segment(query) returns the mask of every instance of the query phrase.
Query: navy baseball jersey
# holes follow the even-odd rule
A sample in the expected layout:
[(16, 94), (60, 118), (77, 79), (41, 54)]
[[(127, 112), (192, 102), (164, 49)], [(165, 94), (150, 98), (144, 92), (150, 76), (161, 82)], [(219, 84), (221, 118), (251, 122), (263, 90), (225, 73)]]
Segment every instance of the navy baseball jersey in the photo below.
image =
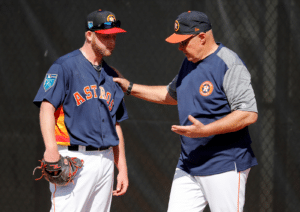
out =
[(120, 122), (128, 118), (127, 112), (123, 98), (124, 94), (119, 85), (113, 82), (113, 78), (119, 75), (103, 61), (101, 70), (96, 70), (93, 66), (83, 55), (80, 50), (76, 50), (59, 58), (50, 68), (33, 102), (38, 106), (44, 101), (48, 101), (56, 108), (55, 117), (55, 134), (57, 143), (61, 145), (81, 145), (86, 146), (90, 145), (98, 148), (101, 147), (118, 146), (119, 141), (115, 126), (116, 122)]
[[(188, 116), (191, 115), (204, 124), (208, 124), (222, 118), (235, 110), (252, 111), (257, 113), (256, 101), (252, 87), (250, 74), (241, 59), (233, 52), (219, 43), (218, 49), (212, 54), (197, 63), (192, 63), (185, 58), (179, 73), (169, 85), (168, 90), (170, 94), (178, 103), (180, 125), (185, 126), (193, 124), (188, 120)], [(177, 167), (193, 175), (202, 176), (211, 175), (233, 170), (237, 167), (237, 171), (242, 171), (258, 164), (250, 145), (251, 141), (247, 127), (239, 131), (225, 134), (220, 134), (202, 138), (192, 138), (181, 136), (181, 153)]]

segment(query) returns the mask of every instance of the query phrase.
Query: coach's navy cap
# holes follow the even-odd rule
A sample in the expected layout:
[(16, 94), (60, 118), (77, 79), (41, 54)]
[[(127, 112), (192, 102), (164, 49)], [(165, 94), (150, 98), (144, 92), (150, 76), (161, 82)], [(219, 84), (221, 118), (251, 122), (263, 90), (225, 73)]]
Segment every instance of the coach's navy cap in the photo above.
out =
[(122, 33), (126, 32), (125, 30), (120, 28), (121, 23), (118, 19), (117, 21), (115, 15), (111, 12), (107, 11), (103, 11), (100, 9), (89, 14), (86, 19), (86, 29), (87, 31), (91, 31), (102, 34), (107, 34)]
[(166, 39), (167, 42), (172, 43), (178, 43), (183, 41), (196, 34), (198, 34), (201, 32), (205, 32), (209, 31), (212, 27), (207, 15), (201, 12), (195, 11), (189, 11), (183, 13), (179, 15), (175, 21), (174, 28), (174, 33)]

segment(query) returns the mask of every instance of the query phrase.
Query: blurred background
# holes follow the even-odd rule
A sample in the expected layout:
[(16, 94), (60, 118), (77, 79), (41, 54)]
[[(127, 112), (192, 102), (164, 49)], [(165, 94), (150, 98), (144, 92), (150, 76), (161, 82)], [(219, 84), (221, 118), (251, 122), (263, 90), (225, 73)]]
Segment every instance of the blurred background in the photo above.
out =
[[(32, 176), (32, 172), (43, 156), (44, 148), (39, 126), (38, 109), (31, 103), (51, 64), (59, 57), (82, 46), (84, 41), (85, 19), (88, 13), (100, 9), (112, 11), (128, 32), (117, 36), (117, 45), (112, 57), (104, 59), (110, 64), (115, 67), (127, 78), (136, 83), (152, 85), (167, 85), (178, 72), (184, 56), (176, 44), (169, 44), (163, 40), (173, 33), (174, 21), (180, 13), (190, 10), (198, 10), (206, 13), (211, 20), (216, 40), (236, 52), (245, 62), (251, 74), (259, 111), (259, 120), (250, 129), (253, 142), (252, 146), (260, 164), (251, 170), (247, 183), (245, 212), (299, 212), (300, 204), (300, 74), (299, 70), (300, 62), (300, 2), (296, 0), (254, 0), (250, 1), (232, 0), (112, 0), (108, 1), (84, 0), (0, 0), (0, 74), (0, 99), (5, 100), (0, 103), (0, 160), (2, 164), (0, 205), (2, 212), (33, 212), (50, 211), (50, 192), (46, 180), (35, 181), (36, 176)], [(127, 95), (125, 99), (130, 118), (121, 123), (125, 139), (130, 186), (125, 196), (113, 198), (111, 212), (166, 212), (172, 180), (180, 151), (180, 137), (171, 131), (171, 125), (178, 124), (177, 106), (157, 105)]]

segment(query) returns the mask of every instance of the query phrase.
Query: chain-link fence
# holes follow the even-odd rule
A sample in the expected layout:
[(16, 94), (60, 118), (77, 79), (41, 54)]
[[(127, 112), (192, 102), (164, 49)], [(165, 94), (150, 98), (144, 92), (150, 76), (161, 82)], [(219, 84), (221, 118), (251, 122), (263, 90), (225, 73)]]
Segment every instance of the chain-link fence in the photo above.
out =
[[(211, 19), (216, 40), (233, 50), (244, 60), (251, 74), (259, 111), (259, 121), (250, 127), (254, 151), (260, 165), (251, 170), (247, 185), (245, 211), (255, 211), (294, 212), (299, 211), (300, 205), (300, 135), (299, 131), (300, 125), (300, 73), (297, 69), (300, 65), (299, 57), (300, 53), (300, 2), (296, 0), (257, 0), (249, 1), (227, 0), (154, 0), (150, 1), (128, 0), (95, 1), (71, 0), (60, 1), (56, 0), (0, 0), (0, 24), (1, 28), (0, 39), (0, 85), (1, 109), (0, 136), (2, 153), (0, 157), (2, 163), (0, 211), (7, 212), (21, 211), (36, 212), (50, 210), (50, 193), (46, 181), (34, 181), (32, 171), (42, 157), (44, 149), (38, 122), (38, 109), (31, 103), (50, 65), (60, 56), (82, 46), (84, 39), (84, 20), (88, 13), (100, 8), (113, 11), (122, 22), (122, 27), (129, 32), (117, 37), (117, 46), (113, 55), (107, 59), (108, 63), (120, 70), (125, 77), (136, 83), (152, 85), (166, 85), (171, 81), (178, 71), (184, 56), (177, 50), (178, 46), (166, 43), (164, 39), (173, 33), (173, 24), (178, 14), (190, 10), (204, 11)], [(126, 195), (113, 199), (111, 212), (166, 212), (171, 184), (180, 151), (180, 138), (170, 131), (171, 125), (178, 124), (177, 106), (158, 105), (127, 96), (126, 101), (130, 119), (122, 123), (125, 139), (130, 186)]]

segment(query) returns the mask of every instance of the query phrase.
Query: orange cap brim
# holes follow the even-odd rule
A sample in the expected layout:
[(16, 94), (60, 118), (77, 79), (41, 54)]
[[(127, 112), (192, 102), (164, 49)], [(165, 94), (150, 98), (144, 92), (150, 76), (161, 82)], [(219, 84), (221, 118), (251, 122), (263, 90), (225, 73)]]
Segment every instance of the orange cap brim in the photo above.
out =
[(194, 35), (192, 34), (184, 35), (173, 33), (172, 35), (167, 38), (166, 39), (167, 42), (172, 43), (178, 43), (183, 41), (191, 37), (192, 36)]
[(115, 28), (105, 29), (95, 31), (96, 33), (103, 34), (112, 34), (121, 33), (125, 33), (126, 31), (120, 28), (114, 27)]

